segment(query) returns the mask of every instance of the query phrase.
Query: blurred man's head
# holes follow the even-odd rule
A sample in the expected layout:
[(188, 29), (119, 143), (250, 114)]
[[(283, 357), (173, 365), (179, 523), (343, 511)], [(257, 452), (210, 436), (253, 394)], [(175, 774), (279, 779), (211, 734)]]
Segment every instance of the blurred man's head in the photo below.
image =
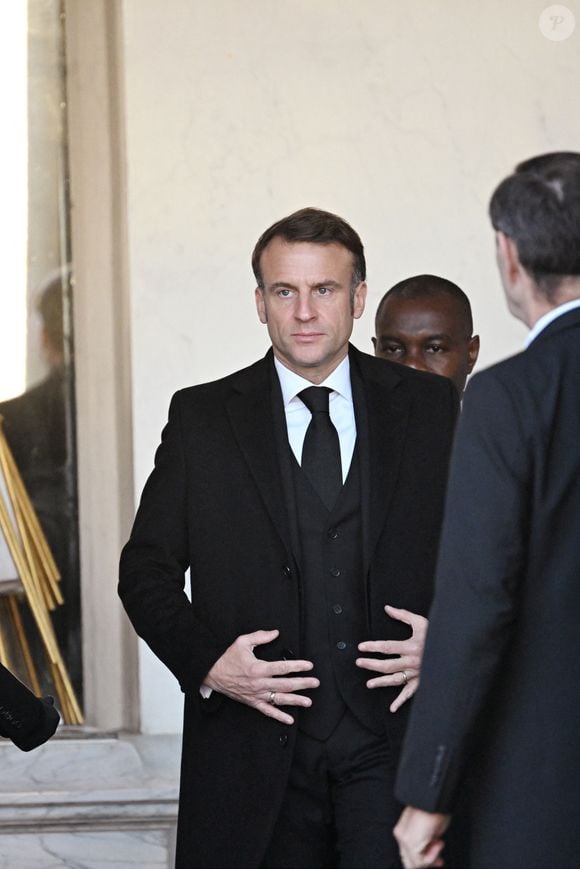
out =
[(427, 371), (447, 377), (453, 381), (460, 395), (464, 391), (466, 380), (476, 362), (479, 350), (479, 337), (473, 335), (473, 324), (470, 303), (464, 292), (449, 280), (433, 275), (420, 275), (403, 280), (390, 289), (379, 303), (375, 320), (375, 336), (372, 340), (377, 356), (420, 370)]
[(63, 364), (64, 356), (64, 350), (65, 340), (64, 336), (63, 299), (64, 283), (68, 278), (68, 272), (61, 274), (60, 272), (56, 275), (51, 276), (39, 291), (37, 302), (37, 308), (42, 324), (42, 342), (43, 348), (49, 368), (56, 368)]
[(490, 218), (496, 233), (498, 263), (510, 312), (530, 326), (544, 311), (578, 297), (580, 280), (580, 152), (557, 152), (539, 156), (520, 163), (512, 174), (497, 186), (490, 203)]

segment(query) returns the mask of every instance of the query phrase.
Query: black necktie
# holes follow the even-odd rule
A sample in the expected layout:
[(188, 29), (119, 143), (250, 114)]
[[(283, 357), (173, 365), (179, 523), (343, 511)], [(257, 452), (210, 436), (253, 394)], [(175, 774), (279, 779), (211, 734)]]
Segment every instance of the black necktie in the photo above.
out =
[(342, 474), (339, 438), (329, 414), (329, 395), (331, 390), (325, 387), (312, 386), (299, 393), (299, 397), (310, 411), (312, 418), (306, 432), (303, 446), (301, 466), (326, 507), (331, 510), (335, 503), (342, 486)]

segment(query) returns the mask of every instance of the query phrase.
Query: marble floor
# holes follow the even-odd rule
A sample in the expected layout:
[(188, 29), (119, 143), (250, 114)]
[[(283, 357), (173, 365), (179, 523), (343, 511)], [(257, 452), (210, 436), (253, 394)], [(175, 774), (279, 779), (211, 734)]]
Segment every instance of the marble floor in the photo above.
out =
[(22, 753), (8, 742), (0, 741), (0, 869), (106, 869), (119, 869), (139, 865), (140, 869), (164, 869), (173, 865), (174, 839), (177, 810), (180, 739), (175, 736), (142, 736), (102, 735), (89, 730), (71, 731), (63, 728), (57, 737), (31, 753)]

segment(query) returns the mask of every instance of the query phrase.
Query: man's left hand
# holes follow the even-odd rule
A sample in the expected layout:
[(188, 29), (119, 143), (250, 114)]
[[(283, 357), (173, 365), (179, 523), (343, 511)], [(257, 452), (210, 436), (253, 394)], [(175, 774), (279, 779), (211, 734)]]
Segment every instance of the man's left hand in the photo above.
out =
[(423, 869), (423, 867), (440, 867), (444, 865), (444, 861), (440, 855), (444, 845), (443, 836), (451, 820), (449, 815), (428, 812), (408, 806), (404, 810), (393, 832), (399, 846), (402, 861), (405, 869)]
[(359, 651), (399, 656), (385, 659), (365, 658), (358, 658), (356, 662), (357, 666), (380, 673), (381, 676), (371, 679), (366, 683), (368, 688), (391, 687), (402, 686), (402, 689), (390, 706), (390, 711), (395, 712), (408, 700), (412, 697), (418, 688), (420, 671), (428, 623), (426, 617), (401, 609), (386, 605), (385, 610), (388, 616), (406, 623), (412, 628), (412, 634), (409, 639), (401, 641), (392, 641), (382, 640), (361, 642), (358, 647)]

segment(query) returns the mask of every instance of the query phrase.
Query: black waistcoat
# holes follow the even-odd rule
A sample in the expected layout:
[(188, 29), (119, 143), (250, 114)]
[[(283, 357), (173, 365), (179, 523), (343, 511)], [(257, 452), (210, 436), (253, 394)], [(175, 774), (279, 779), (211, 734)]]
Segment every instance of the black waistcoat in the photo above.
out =
[(348, 707), (362, 724), (379, 734), (384, 733), (384, 724), (375, 693), (366, 688), (365, 682), (369, 677), (368, 672), (355, 666), (358, 642), (370, 638), (365, 604), (362, 549), (360, 465), (356, 448), (347, 479), (332, 510), (326, 508), (292, 455), (292, 463), (298, 531), (300, 540), (300, 571), (303, 602), (303, 657), (314, 662), (314, 673), (320, 680), (320, 687), (310, 693), (313, 701), (312, 707), (300, 713), (300, 729), (318, 739), (327, 739)]

